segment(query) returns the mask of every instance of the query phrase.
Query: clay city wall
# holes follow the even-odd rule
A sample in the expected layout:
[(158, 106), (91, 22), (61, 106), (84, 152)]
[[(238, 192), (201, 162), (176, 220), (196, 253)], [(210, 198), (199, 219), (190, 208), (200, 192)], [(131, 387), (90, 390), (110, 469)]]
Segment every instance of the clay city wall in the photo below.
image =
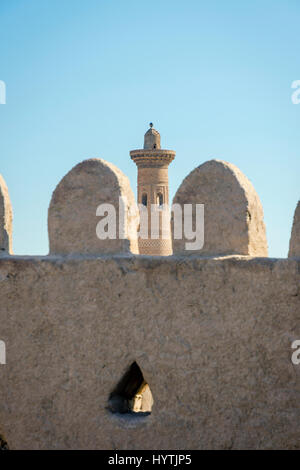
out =
[[(300, 366), (292, 362), (292, 343), (300, 337), (300, 291), (299, 210), (295, 212), (288, 260), (267, 258), (267, 245), (261, 204), (253, 187), (234, 165), (219, 161), (205, 162), (188, 176), (177, 191), (174, 201), (205, 203), (205, 239), (203, 249), (198, 251), (184, 250), (182, 240), (173, 240), (174, 255), (168, 257), (138, 256), (136, 240), (129, 235), (121, 240), (99, 240), (95, 235), (97, 205), (124, 196), (130, 205), (136, 204), (126, 176), (112, 165), (100, 160), (89, 160), (76, 166), (57, 186), (48, 210), (50, 256), (15, 256), (11, 254), (12, 237), (11, 208), (6, 184), (0, 179), (0, 338), (6, 346), (6, 364), (0, 364), (0, 432), (11, 449), (236, 449), (247, 448), (300, 449)], [(113, 408), (121, 392), (120, 382), (132, 364), (137, 365), (152, 393), (153, 405), (150, 413), (122, 413)], [(138, 219), (130, 212), (122, 221), (138, 227)]]

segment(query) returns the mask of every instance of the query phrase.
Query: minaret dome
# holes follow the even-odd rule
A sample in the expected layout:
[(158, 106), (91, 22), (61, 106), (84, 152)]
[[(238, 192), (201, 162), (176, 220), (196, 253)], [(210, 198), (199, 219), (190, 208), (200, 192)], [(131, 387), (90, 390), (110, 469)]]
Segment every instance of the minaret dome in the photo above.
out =
[(145, 133), (144, 138), (144, 149), (160, 149), (160, 136), (159, 132), (155, 129), (153, 128), (153, 124), (151, 123), (148, 125), (150, 126), (149, 130)]

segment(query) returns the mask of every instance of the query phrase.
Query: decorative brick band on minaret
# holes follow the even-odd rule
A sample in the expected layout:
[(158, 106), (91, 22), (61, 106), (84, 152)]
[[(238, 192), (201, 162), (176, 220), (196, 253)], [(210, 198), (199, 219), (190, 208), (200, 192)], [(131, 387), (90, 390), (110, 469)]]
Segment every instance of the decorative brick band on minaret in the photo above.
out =
[(144, 149), (134, 150), (130, 152), (131, 159), (135, 162), (138, 168), (138, 183), (137, 187), (138, 193), (138, 203), (147, 207), (148, 213), (148, 239), (139, 238), (139, 253), (147, 255), (158, 255), (167, 256), (172, 254), (172, 248), (171, 231), (162, 233), (162, 223), (160, 214), (158, 239), (151, 237), (151, 206), (165, 207), (169, 206), (168, 166), (175, 157), (175, 151), (161, 149), (160, 144), (160, 135), (158, 131), (153, 128), (153, 124), (150, 122), (150, 127), (144, 137)]

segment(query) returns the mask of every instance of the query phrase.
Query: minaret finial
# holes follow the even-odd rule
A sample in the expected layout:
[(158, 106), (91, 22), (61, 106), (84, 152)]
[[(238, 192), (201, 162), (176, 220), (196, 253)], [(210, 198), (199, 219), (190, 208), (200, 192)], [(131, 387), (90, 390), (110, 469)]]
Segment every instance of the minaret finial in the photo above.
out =
[(153, 126), (153, 123), (151, 121), (149, 124), (150, 128), (154, 127)]

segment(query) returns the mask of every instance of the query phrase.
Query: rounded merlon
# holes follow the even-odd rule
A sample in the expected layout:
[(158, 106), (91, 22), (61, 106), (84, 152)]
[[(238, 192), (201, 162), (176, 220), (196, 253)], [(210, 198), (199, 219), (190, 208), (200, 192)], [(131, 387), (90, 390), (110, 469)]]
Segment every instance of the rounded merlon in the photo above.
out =
[(293, 257), (300, 258), (300, 201), (299, 199), (294, 215), (293, 224), (290, 241), (289, 248), (289, 252), (288, 257), (291, 258)]
[[(219, 160), (211, 160), (201, 165), (195, 169), (185, 178), (177, 191), (173, 200), (173, 204), (179, 204), (184, 212), (184, 204), (204, 204), (204, 246), (199, 250), (186, 250), (186, 243), (190, 241), (183, 237), (179, 239), (173, 239), (173, 253), (189, 254), (198, 253), (207, 256), (237, 254), (253, 256), (268, 256), (268, 252), (265, 226), (263, 218), (263, 209), (259, 198), (252, 184), (242, 172), (233, 164)], [(172, 216), (172, 224), (174, 229), (174, 216)]]
[[(101, 159), (88, 159), (75, 166), (60, 182), (53, 193), (48, 213), (48, 226), (50, 250), (50, 254), (89, 254), (112, 253), (138, 253), (138, 247), (136, 237), (130, 237), (137, 229), (139, 218), (135, 200), (128, 178), (114, 165)], [(114, 207), (116, 212), (116, 239), (99, 239), (96, 233), (96, 228), (100, 219), (96, 216), (96, 211), (100, 204), (109, 204)], [(128, 219), (124, 219), (124, 226), (131, 227), (132, 231), (123, 238), (119, 238), (119, 205), (121, 197), (127, 204), (125, 212)]]
[(0, 174), (0, 253), (8, 253), (12, 254), (12, 221), (13, 217), (12, 212), (12, 206), (10, 200), (7, 186), (2, 176)]

